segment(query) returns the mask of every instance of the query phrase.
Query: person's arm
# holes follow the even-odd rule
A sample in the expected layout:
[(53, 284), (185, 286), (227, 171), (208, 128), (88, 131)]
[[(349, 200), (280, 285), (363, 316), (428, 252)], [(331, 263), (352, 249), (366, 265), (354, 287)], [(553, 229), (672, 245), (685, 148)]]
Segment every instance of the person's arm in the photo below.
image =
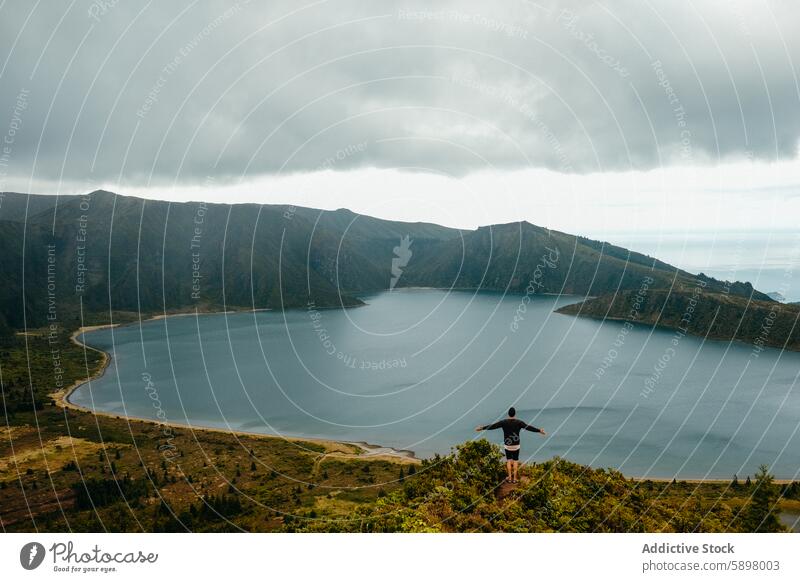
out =
[(541, 435), (546, 435), (546, 432), (542, 429), (526, 424), (525, 423), (524, 429), (533, 432), (537, 432), (543, 434)]
[(476, 427), (476, 432), (480, 432), (484, 430), (493, 430), (501, 427), (502, 425), (502, 421), (499, 421), (492, 424), (484, 426), (480, 426)]

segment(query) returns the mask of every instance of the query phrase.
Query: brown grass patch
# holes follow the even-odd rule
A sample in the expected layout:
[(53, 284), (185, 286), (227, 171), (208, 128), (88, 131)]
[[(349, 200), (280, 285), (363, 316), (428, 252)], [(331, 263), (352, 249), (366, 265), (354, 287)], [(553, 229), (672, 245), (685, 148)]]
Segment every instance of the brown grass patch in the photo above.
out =
[(61, 436), (45, 442), (42, 446), (28, 446), (24, 448), (15, 450), (14, 454), (0, 458), (0, 481), (16, 479), (18, 474), (23, 474), (29, 469), (36, 471), (57, 471), (71, 461), (80, 462), (87, 457), (93, 455), (103, 448), (101, 444), (83, 439), (67, 436)]

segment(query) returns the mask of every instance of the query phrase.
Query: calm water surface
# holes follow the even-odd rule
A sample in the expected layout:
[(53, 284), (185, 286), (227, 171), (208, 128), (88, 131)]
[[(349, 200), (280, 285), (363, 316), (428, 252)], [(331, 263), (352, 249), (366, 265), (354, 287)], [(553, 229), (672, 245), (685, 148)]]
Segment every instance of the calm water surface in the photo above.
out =
[[(778, 478), (794, 478), (800, 469), (800, 354), (768, 350), (753, 358), (751, 346), (684, 337), (673, 344), (674, 332), (637, 327), (621, 337), (622, 324), (581, 319), (553, 313), (555, 307), (576, 301), (573, 297), (536, 296), (521, 314), (520, 297), (489, 293), (404, 290), (367, 297), (368, 306), (349, 310), (266, 312), (177, 317), (84, 334), (84, 342), (114, 354), (106, 375), (74, 393), (73, 402), (103, 411), (153, 419), (157, 413), (146, 387), (149, 378), (168, 421), (267, 433), (363, 441), (415, 451), (420, 457), (449, 451), (453, 445), (476, 436), (474, 426), (496, 420), (513, 403), (523, 419), (552, 433), (547, 437), (525, 433), (521, 459), (542, 460), (558, 455), (580, 463), (617, 468), (629, 475), (696, 478), (752, 474), (761, 463), (769, 464)], [(669, 352), (670, 359), (658, 376), (653, 367)], [(523, 317), (516, 331), (510, 327), (516, 313)], [(486, 434), (500, 444), (499, 433)]]

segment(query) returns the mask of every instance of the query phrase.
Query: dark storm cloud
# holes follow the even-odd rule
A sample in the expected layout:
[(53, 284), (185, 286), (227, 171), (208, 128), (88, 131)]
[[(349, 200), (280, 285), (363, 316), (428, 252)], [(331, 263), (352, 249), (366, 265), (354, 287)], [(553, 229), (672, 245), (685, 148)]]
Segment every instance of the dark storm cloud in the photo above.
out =
[(35, 180), (118, 180), (141, 183), (200, 182), (207, 176), (231, 179), (258, 174), (366, 166), (423, 168), (458, 175), (489, 166), (498, 168), (543, 167), (570, 172), (639, 169), (678, 163), (712, 163), (720, 159), (747, 157), (773, 159), (795, 157), (800, 131), (800, 105), (794, 60), (800, 59), (800, 9), (790, 2), (576, 2), (409, 2), (244, 2), (138, 2), (99, 0), (74, 5), (5, 3), (0, 18), (0, 106), (3, 135), (14, 117), (20, 91), (29, 92), (6, 158), (6, 181), (12, 186)]

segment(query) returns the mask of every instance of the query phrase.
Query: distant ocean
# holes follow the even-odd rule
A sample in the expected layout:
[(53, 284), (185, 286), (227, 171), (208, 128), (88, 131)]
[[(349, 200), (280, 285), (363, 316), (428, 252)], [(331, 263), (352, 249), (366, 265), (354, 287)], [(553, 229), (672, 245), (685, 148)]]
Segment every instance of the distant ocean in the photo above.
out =
[(606, 241), (659, 259), (693, 273), (704, 273), (719, 279), (733, 281), (750, 281), (757, 290), (767, 293), (779, 291), (790, 301), (800, 301), (800, 229), (793, 231), (712, 232), (698, 233), (670, 232), (666, 233), (611, 233), (588, 235), (592, 238)]

